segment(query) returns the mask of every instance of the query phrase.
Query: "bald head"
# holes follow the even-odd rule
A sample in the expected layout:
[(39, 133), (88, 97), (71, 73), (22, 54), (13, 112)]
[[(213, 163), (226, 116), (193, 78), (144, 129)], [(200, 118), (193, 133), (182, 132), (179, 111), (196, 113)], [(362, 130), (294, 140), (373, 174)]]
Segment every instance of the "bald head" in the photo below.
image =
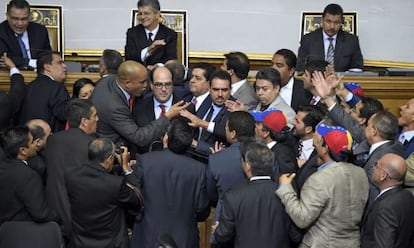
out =
[(375, 175), (375, 173), (373, 174), (374, 180), (379, 188), (382, 189), (392, 186), (402, 184), (407, 170), (406, 163), (404, 158), (396, 154), (389, 153), (382, 156), (378, 161), (374, 168), (377, 167), (381, 172), (381, 169), (383, 173), (379, 172)]
[(117, 77), (119, 83), (122, 88), (130, 94), (134, 96), (140, 96), (145, 90), (147, 86), (147, 69), (143, 65), (138, 63), (134, 61), (129, 60), (124, 62), (120, 65), (118, 70)]
[(50, 136), (51, 132), (51, 128), (49, 124), (45, 121), (41, 119), (32, 119), (27, 122), (26, 125), (29, 129), (32, 135), (33, 135), (33, 139), (36, 143), (37, 149), (39, 151), (45, 147), (47, 142), (47, 138)]

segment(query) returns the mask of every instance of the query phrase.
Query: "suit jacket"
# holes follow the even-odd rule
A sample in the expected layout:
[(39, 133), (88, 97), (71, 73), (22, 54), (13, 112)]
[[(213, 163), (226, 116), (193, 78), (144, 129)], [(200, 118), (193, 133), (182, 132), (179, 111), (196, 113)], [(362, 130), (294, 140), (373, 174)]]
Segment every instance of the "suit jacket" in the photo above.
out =
[(365, 136), (364, 129), (354, 120), (350, 114), (346, 113), (342, 106), (341, 106), (337, 103), (331, 110), (327, 112), (327, 116), (331, 119), (338, 125), (342, 126), (350, 132), (354, 140), (358, 142), (359, 143), (363, 142), (365, 140)]
[(63, 83), (56, 82), (49, 77), (43, 74), (39, 74), (27, 87), (24, 101), (21, 110), (19, 123), (24, 124), (29, 120), (39, 118), (49, 123), (53, 132), (63, 131), (66, 123), (66, 106), (70, 98), (69, 94)]
[[(213, 133), (208, 132), (207, 130), (203, 130), (203, 131), (199, 140), (200, 141), (204, 142), (209, 146), (214, 146), (214, 145), (216, 141), (221, 142), (226, 145), (227, 145), (226, 135), (225, 130), (225, 126), (228, 119), (229, 112), (227, 110), (225, 106), (223, 106), (220, 111), (215, 117), (215, 118), (211, 121), (215, 123), (214, 129)], [(206, 153), (209, 154), (210, 152)]]
[[(20, 68), (23, 68), (28, 66), (29, 59), (23, 59), (23, 57), (19, 43), (15, 34), (9, 25), (7, 20), (0, 24), (0, 54), (7, 52), (8, 57), (12, 59), (16, 66)], [(29, 37), (30, 51), (32, 59), (38, 59), (39, 54), (44, 51), (50, 51), (51, 49), (48, 33), (47, 29), (43, 25), (37, 24), (39, 23), (30, 22), (27, 28), (28, 36)]]
[(293, 86), (292, 97), (290, 106), (296, 113), (298, 110), (299, 106), (303, 105), (308, 105), (313, 95), (309, 91), (305, 89), (303, 85), (303, 81), (298, 79), (294, 78), (294, 82)]
[[(149, 98), (145, 98), (141, 101), (134, 104), (132, 114), (134, 120), (138, 127), (144, 127), (149, 124), (153, 121), (155, 120), (154, 101), (154, 97), (147, 97)], [(149, 151), (150, 145), (146, 145), (148, 146), (138, 146), (137, 148), (137, 152), (141, 154)], [(172, 104), (174, 104), (179, 101), (178, 100), (173, 94), (172, 98), (173, 96)], [(154, 141), (160, 141), (160, 136), (155, 138), (155, 139), (150, 142), (154, 144)], [(162, 149), (162, 143), (160, 142), (161, 146)]]
[(303, 165), (301, 168), (299, 168), (293, 181), (293, 186), (295, 189), (299, 197), (302, 188), (307, 179), (314, 173), (316, 172), (319, 166), (318, 161), (318, 156), (316, 150), (314, 150), (311, 154), (309, 158)]
[[(283, 112), (286, 116), (288, 121), (288, 125), (289, 127), (293, 127), (293, 122), (296, 116), (296, 114), (294, 110), (278, 95), (274, 101), (268, 106), (267, 110), (272, 109), (277, 109)], [(261, 107), (261, 103), (259, 103), (256, 108), (257, 111), (260, 111)]]
[(6, 159), (0, 163), (0, 225), (7, 221), (32, 221), (39, 222), (58, 221), (59, 219), (56, 213), (49, 208), (44, 197), (44, 188), (40, 176), (31, 168), (22, 161), (15, 159)]
[(160, 118), (150, 123), (144, 127), (139, 127), (134, 121), (126, 98), (116, 82), (116, 77), (111, 77), (106, 83), (102, 82), (97, 85), (91, 99), (95, 106), (99, 117), (97, 128), (97, 134), (101, 137), (107, 137), (115, 143), (119, 143), (139, 145), (145, 146), (150, 144), (153, 140), (162, 136), (166, 131), (170, 121), (165, 117)]
[(144, 27), (140, 24), (134, 27), (128, 29), (127, 34), (127, 39), (125, 49), (125, 60), (134, 60), (142, 64), (151, 65), (158, 63), (164, 63), (169, 60), (173, 59), (177, 59), (177, 36), (176, 32), (164, 25), (160, 23), (159, 25), (159, 29), (156, 35), (153, 40), (159, 40), (163, 39), (166, 43), (166, 45), (159, 47), (155, 50), (153, 54), (149, 55), (145, 61), (141, 61), (141, 50), (149, 46), (150, 44), (147, 37)]
[(241, 85), (240, 87), (232, 96), (237, 99), (244, 103), (245, 107), (247, 107), (248, 111), (250, 111), (256, 108), (258, 101), (256, 93), (252, 86), (249, 83), (246, 78), (246, 82)]
[(407, 169), (407, 171), (404, 182), (404, 185), (409, 187), (408, 190), (414, 194), (414, 153), (410, 153), (412, 154), (406, 159)]
[(137, 162), (136, 168), (134, 172), (139, 178), (142, 186), (145, 200), (145, 207), (143, 217), (141, 221), (135, 224), (131, 241), (131, 247), (156, 247), (158, 235), (165, 232), (170, 234), (180, 248), (197, 248), (199, 245), (197, 221), (201, 221), (207, 218), (209, 213), (209, 202), (206, 195), (205, 182), (205, 165), (183, 155), (176, 154), (169, 150), (146, 153), (142, 155)]
[[(88, 247), (129, 248), (129, 240), (125, 212), (127, 210), (135, 215), (139, 213), (142, 208), (142, 195), (139, 197), (136, 193), (140, 194), (137, 179), (135, 175), (131, 174), (127, 176), (116, 176), (109, 173), (98, 163), (90, 162), (81, 166), (68, 167), (65, 173), (65, 179), (68, 196), (71, 207), (72, 221), (74, 239), (76, 247)], [(135, 191), (132, 187), (136, 187)]]
[(378, 160), (384, 155), (388, 153), (393, 153), (399, 155), (403, 157), (404, 153), (404, 149), (400, 143), (398, 142), (391, 141), (384, 144), (383, 144), (373, 151), (369, 156), (363, 167), (368, 177), (369, 181), (369, 186), (370, 192), (369, 199), (369, 203), (371, 203), (379, 193), (379, 190), (373, 181), (372, 177), (373, 171), (373, 167)]
[(290, 247), (289, 240), (288, 223), (288, 219), (280, 199), (274, 196), (274, 192), (278, 187), (276, 183), (269, 179), (261, 179), (247, 182), (228, 191), (224, 195), (224, 197), (219, 224), (214, 235), (217, 241), (222, 242), (227, 241), (235, 236), (235, 247), (244, 247), (248, 248), (255, 247)]
[(224, 150), (210, 155), (208, 160), (208, 164), (206, 170), (206, 183), (207, 193), (210, 200), (217, 203), (214, 219), (213, 223), (219, 220), (220, 213), (222, 201), (225, 192), (233, 186), (246, 180), (246, 178), (241, 166), (240, 143), (236, 142)]
[[(405, 150), (404, 154), (404, 158), (407, 159), (414, 151), (414, 137), (412, 138), (408, 141), (406, 141), (402, 144)], [(397, 136), (398, 138), (401, 134), (402, 130), (400, 130)]]
[[(358, 37), (341, 30), (337, 34), (334, 56), (334, 67), (335, 71), (339, 72), (343, 72), (348, 70), (352, 68), (356, 68), (363, 69), (363, 57), (360, 49)], [(323, 36), (323, 32), (322, 28), (320, 28), (302, 37), (298, 53), (298, 59), (296, 69), (297, 71), (302, 72), (304, 71), (304, 67), (307, 62), (313, 60), (325, 60), (325, 54)]]
[(414, 216), (411, 211), (414, 204), (414, 198), (412, 194), (404, 189), (400, 186), (398, 186), (384, 193), (375, 200), (372, 205), (368, 208), (364, 218), (361, 235), (361, 248), (370, 248), (374, 247), (378, 248), (399, 247), (414, 247)]
[(298, 169), (298, 167), (296, 157), (296, 150), (294, 149), (289, 141), (285, 140), (286, 141), (277, 142), (271, 149), (274, 154), (275, 158), (275, 164), (277, 168), (277, 172), (275, 170), (273, 171), (277, 173), (274, 175), (275, 180), (279, 178), (280, 174), (289, 173), (296, 173)]
[(22, 103), (24, 99), (25, 85), (23, 76), (18, 73), (12, 75), (10, 79), (11, 80), (10, 89), (8, 93), (4, 92), (0, 92), (0, 106), (2, 106), (2, 111), (0, 111), (0, 130), (4, 129), (11, 126), (15, 120), (20, 109)]
[(56, 133), (49, 137), (47, 145), (44, 152), (45, 156), (48, 176), (46, 186), (46, 195), (48, 203), (60, 216), (62, 218), (63, 226), (62, 232), (65, 237), (69, 239), (72, 235), (71, 231), (72, 227), (71, 219), (70, 206), (67, 194), (66, 186), (64, 178), (64, 169), (71, 167), (78, 166), (88, 161), (88, 144), (95, 137), (85, 134), (80, 128), (70, 128), (69, 130)]
[(300, 199), (297, 196), (292, 185), (289, 184), (279, 187), (276, 193), (281, 199), (285, 207), (286, 211), (296, 225), (300, 228), (305, 228), (310, 227), (303, 239), (300, 247), (359, 247), (360, 241), (359, 225), (362, 220), (363, 213), (368, 197), (369, 186), (367, 177), (362, 168), (353, 165), (348, 163), (339, 162), (335, 162), (330, 164), (325, 168), (314, 173), (307, 179), (301, 190)]

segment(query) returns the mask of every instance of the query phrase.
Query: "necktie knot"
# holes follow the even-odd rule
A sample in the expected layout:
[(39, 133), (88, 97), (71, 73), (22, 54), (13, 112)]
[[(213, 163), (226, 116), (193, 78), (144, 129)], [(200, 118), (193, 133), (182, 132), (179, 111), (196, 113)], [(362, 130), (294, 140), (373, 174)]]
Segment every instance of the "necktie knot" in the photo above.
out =
[(159, 106), (161, 109), (160, 117), (164, 116), (166, 112), (166, 106), (164, 104), (160, 104)]
[(197, 98), (195, 97), (193, 97), (191, 101), (192, 104), (196, 105), (197, 103)]

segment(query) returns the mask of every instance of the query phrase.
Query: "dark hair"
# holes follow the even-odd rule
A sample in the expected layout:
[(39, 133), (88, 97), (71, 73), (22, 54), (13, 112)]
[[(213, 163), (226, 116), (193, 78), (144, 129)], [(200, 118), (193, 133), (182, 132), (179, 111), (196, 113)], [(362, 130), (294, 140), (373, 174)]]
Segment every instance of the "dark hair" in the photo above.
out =
[(325, 14), (337, 15), (341, 15), (341, 18), (343, 14), (343, 10), (341, 6), (337, 4), (332, 4), (334, 3), (327, 5), (324, 10), (323, 13), (322, 17), (324, 17), (327, 15)]
[(327, 61), (323, 60), (309, 60), (305, 65), (304, 70), (309, 72), (312, 78), (312, 76), (313, 72), (317, 71), (324, 72), (326, 71), (326, 67), (330, 64)]
[(185, 117), (180, 117), (172, 120), (167, 132), (168, 138), (168, 149), (175, 153), (179, 154), (183, 154), (190, 148), (193, 138), (193, 129), (188, 125), (188, 121)]
[(139, 8), (144, 6), (148, 6), (152, 7), (155, 11), (160, 11), (161, 7), (160, 9), (160, 4), (158, 0), (139, 0), (137, 4), (138, 9)]
[(170, 60), (169, 62), (165, 64), (165, 67), (169, 69), (172, 73), (173, 77), (173, 83), (177, 85), (182, 85), (184, 82), (185, 73), (185, 69), (184, 65), (177, 60)]
[(53, 60), (53, 56), (54, 54), (57, 55), (61, 56), (62, 55), (58, 52), (52, 51), (42, 51), (39, 55), (39, 56), (36, 63), (37, 67), (37, 74), (39, 75), (44, 73), (44, 66), (47, 64), (51, 65)]
[(238, 140), (240, 144), (240, 145), (239, 149), (241, 154), (242, 160), (245, 161), (246, 161), (245, 155), (247, 151), (248, 146), (252, 143), (255, 142), (261, 142), (262, 140), (263, 139), (258, 139), (255, 137), (242, 137)]
[(122, 65), (123, 60), (122, 56), (118, 51), (110, 49), (105, 49), (100, 60), (101, 64), (104, 65), (109, 75), (110, 74), (117, 74), (117, 71), (120, 65), (121, 63)]
[(393, 114), (388, 111), (384, 110), (378, 112), (371, 116), (373, 126), (378, 130), (379, 136), (385, 140), (395, 140), (398, 132), (398, 120)]
[(12, 159), (17, 158), (20, 148), (24, 147), (28, 147), (29, 143), (29, 128), (25, 126), (15, 126), (17, 127), (10, 128), (5, 130), (1, 135), (1, 144), (5, 153), (6, 157)]
[(209, 80), (211, 76), (216, 69), (214, 66), (208, 63), (206, 63), (202, 62), (195, 65), (192, 69), (192, 70), (196, 69), (200, 69), (204, 70), (203, 76), (208, 80)]
[(282, 142), (287, 141), (290, 130), (291, 129), (287, 126), (283, 127), (281, 131), (279, 132), (275, 131), (268, 127), (265, 123), (261, 122), (259, 123), (262, 123), (262, 130), (265, 132), (269, 132), (270, 138), (275, 141), (278, 142)]
[(75, 128), (79, 127), (82, 118), (85, 118), (89, 119), (91, 117), (93, 104), (89, 99), (83, 99), (75, 98), (77, 99), (73, 99), (68, 103), (67, 110), (67, 120), (69, 124), (70, 127)]
[(72, 99), (79, 98), (79, 94), (81, 89), (82, 88), (86, 85), (89, 84), (94, 86), (95, 88), (95, 84), (91, 79), (87, 78), (79, 78), (81, 79), (76, 80), (74, 84), (73, 85), (73, 90)]
[(372, 115), (380, 111), (384, 110), (383, 104), (377, 99), (372, 97), (361, 97), (361, 100), (362, 106), (359, 112), (359, 117), (364, 118), (366, 119), (365, 124), (368, 122), (369, 118), (371, 118)]
[(30, 5), (27, 1), (23, 0), (11, 0), (7, 5), (7, 14), (9, 14), (11, 10), (11, 8), (24, 9), (28, 9), (29, 15), (30, 13)]
[(282, 55), (280, 56), (284, 57), (286, 63), (289, 69), (294, 68), (296, 67), (297, 59), (297, 58), (294, 52), (288, 49), (281, 49), (277, 51), (276, 52), (274, 55)]
[(250, 68), (249, 60), (247, 56), (244, 53), (240, 52), (231, 52), (229, 53), (224, 55), (227, 61), (227, 69), (231, 69), (234, 71), (238, 78), (243, 79), (247, 79)]
[(210, 87), (213, 79), (219, 79), (228, 81), (230, 89), (231, 87), (231, 77), (228, 72), (220, 70), (216, 70), (218, 71), (213, 72), (210, 77), (209, 80)]
[(114, 153), (115, 149), (115, 147), (113, 143), (110, 139), (106, 138), (98, 138), (89, 142), (88, 147), (88, 156), (89, 160), (100, 163), (104, 162), (108, 157)]
[(316, 129), (315, 129), (319, 122), (320, 123), (324, 117), (324, 113), (323, 112), (318, 106), (314, 105), (308, 105), (302, 106), (302, 105), (298, 107), (298, 112), (302, 112), (306, 113), (306, 114), (302, 120), (305, 126), (309, 126), (312, 128), (312, 132), (315, 132)]
[(252, 142), (248, 147), (245, 155), (246, 161), (250, 166), (251, 172), (253, 176), (272, 176), (273, 172), (272, 168), (273, 162), (273, 152), (268, 148), (266, 144), (261, 143), (257, 142)]
[(266, 80), (270, 82), (271, 82), (274, 87), (278, 86), (281, 87), (281, 80), (280, 73), (275, 69), (271, 67), (267, 67), (258, 71), (256, 75), (256, 80), (263, 79), (261, 80)]
[(238, 141), (241, 137), (254, 137), (255, 135), (255, 121), (253, 117), (250, 113), (243, 111), (237, 111), (233, 112), (230, 112), (228, 118), (228, 127), (229, 131), (236, 131), (236, 136)]

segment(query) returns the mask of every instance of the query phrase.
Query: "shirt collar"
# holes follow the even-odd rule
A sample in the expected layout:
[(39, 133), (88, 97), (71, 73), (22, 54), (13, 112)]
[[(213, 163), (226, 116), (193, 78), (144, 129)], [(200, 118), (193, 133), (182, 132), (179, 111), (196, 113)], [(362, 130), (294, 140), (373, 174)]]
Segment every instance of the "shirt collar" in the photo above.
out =
[(154, 107), (157, 107), (162, 104), (168, 109), (170, 108), (172, 104), (172, 100), (173, 96), (171, 95), (169, 99), (166, 102), (162, 103), (158, 101), (155, 97), (153, 97), (154, 103)]
[(249, 179), (251, 181), (260, 180), (267, 179), (265, 180), (269, 180), (272, 178), (269, 176), (254, 176)]
[(117, 80), (116, 82), (117, 86), (118, 86), (124, 95), (127, 101), (128, 102), (131, 96), (131, 95), (122, 88), (118, 82)]
[(390, 142), (390, 140), (386, 140), (384, 141), (378, 142), (374, 144), (372, 144), (370, 148), (369, 155), (373, 153), (378, 147), (386, 143)]
[(268, 143), (267, 142), (267, 146), (270, 150), (274, 145), (276, 145), (277, 142), (276, 141), (272, 141)]
[(336, 161), (332, 160), (330, 161), (329, 161), (319, 166), (317, 170), (319, 171), (325, 168)]
[(333, 42), (335, 42), (337, 38), (337, 32), (336, 34), (332, 36), (328, 36), (325, 32), (326, 31), (321, 32), (323, 33), (323, 39), (329, 41), (328, 38), (333, 38)]
[(375, 200), (379, 198), (381, 195), (390, 190), (397, 187), (397, 185), (395, 185), (390, 187), (389, 187), (382, 190), (380, 192), (375, 198)]
[(154, 41), (154, 37), (155, 39), (157, 33), (159, 29), (159, 23), (156, 28), (153, 30), (149, 30), (145, 28), (145, 31), (148, 38), (148, 34), (151, 33), (153, 34), (152, 38)]
[(235, 83), (231, 84), (231, 95), (233, 95), (247, 80), (248, 79), (245, 79), (241, 80)]
[(286, 85), (281, 88), (284, 89), (282, 88), (288, 89), (293, 89), (294, 79), (295, 78), (291, 77)]
[(409, 141), (413, 138), (414, 134), (414, 130), (409, 130), (411, 131), (406, 131), (401, 134), (404, 135), (404, 139), (406, 139), (403, 141)]

